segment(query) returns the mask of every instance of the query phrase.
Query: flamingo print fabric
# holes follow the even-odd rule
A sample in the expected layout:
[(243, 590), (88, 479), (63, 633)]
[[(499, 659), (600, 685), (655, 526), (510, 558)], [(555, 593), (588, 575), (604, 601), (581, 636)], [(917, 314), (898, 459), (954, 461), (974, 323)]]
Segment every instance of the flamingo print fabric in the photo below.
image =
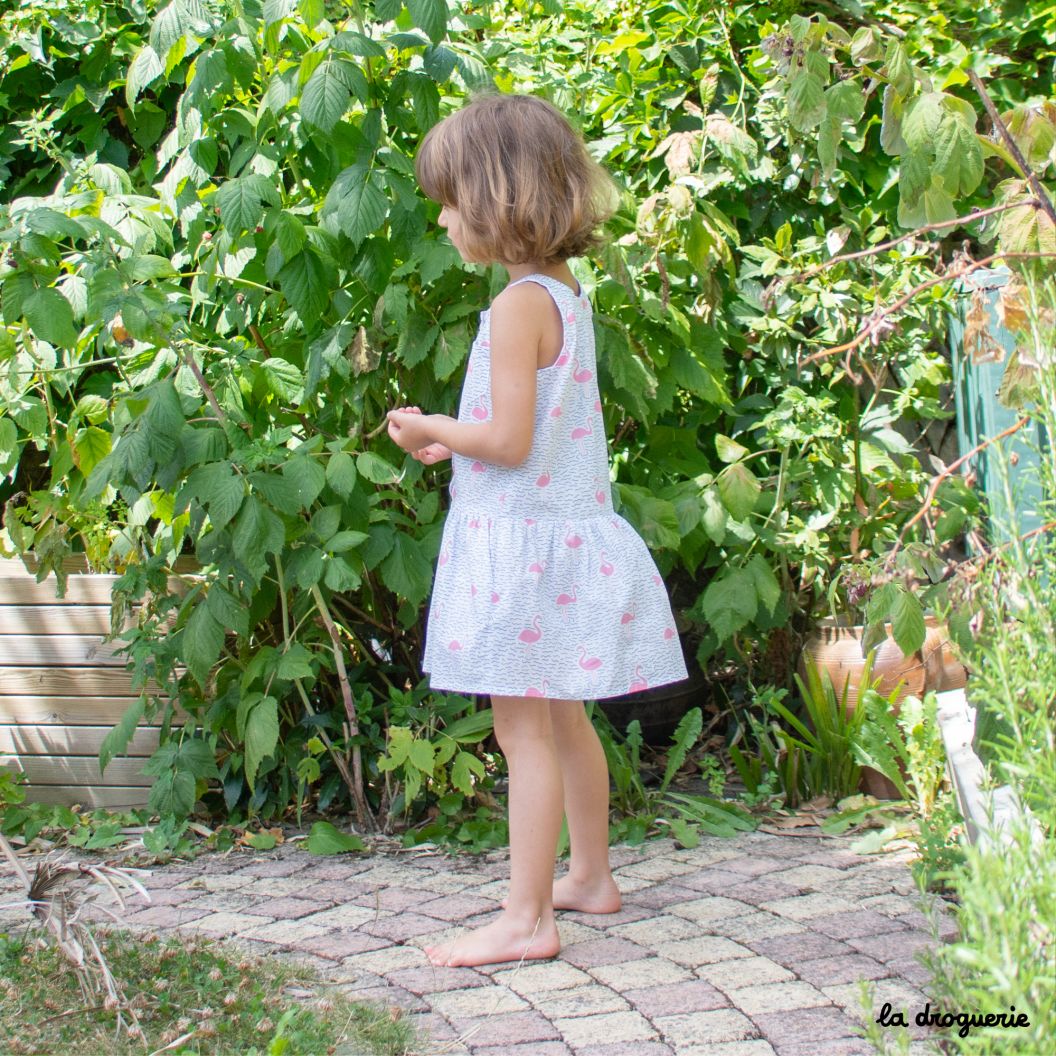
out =
[[(612, 507), (607, 444), (596, 377), (594, 333), (589, 300), (560, 281), (542, 274), (516, 280), (540, 283), (551, 293), (563, 318), (563, 346), (554, 364), (537, 370), (537, 398), (532, 449), (524, 463), (511, 469), (453, 454), (450, 505), (441, 542), (429, 611), (423, 664), (433, 688), (459, 692), (576, 700), (611, 697), (683, 680), (687, 672), (666, 589), (643, 539)], [(482, 423), (490, 419), (489, 313), (485, 310), (469, 356), (457, 420)]]

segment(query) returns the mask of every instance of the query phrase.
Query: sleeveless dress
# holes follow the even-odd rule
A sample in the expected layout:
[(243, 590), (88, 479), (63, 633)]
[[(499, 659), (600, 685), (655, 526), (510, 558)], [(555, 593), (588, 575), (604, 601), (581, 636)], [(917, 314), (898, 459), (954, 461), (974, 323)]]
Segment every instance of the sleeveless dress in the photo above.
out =
[[(543, 285), (555, 300), (563, 322), (563, 345), (555, 364), (537, 370), (537, 396), (532, 447), (526, 460), (513, 469), (453, 454), (449, 509), (442, 536), (429, 610), (423, 664), (432, 688), (464, 693), (580, 700), (612, 697), (682, 680), (688, 676), (666, 589), (644, 541), (629, 523), (614, 512), (611, 497), (608, 451), (598, 389), (591, 307), (586, 297), (547, 275), (535, 274), (519, 279)], [(490, 419), (490, 308), (482, 312), (479, 330), (469, 355), (458, 415), (459, 422), (484, 423)]]

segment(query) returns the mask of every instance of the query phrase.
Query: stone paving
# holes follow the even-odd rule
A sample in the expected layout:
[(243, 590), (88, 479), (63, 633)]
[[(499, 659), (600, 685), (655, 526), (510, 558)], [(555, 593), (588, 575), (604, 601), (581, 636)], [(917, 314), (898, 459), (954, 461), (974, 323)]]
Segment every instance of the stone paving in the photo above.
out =
[[(912, 1018), (925, 1005), (927, 975), (916, 954), (953, 936), (953, 924), (937, 899), (934, 930), (910, 875), (908, 850), (861, 858), (848, 850), (849, 838), (752, 832), (730, 839), (704, 838), (696, 849), (677, 849), (671, 840), (612, 847), (611, 858), (624, 905), (616, 915), (556, 914), (563, 947), (557, 959), (469, 968), (435, 968), (421, 948), (491, 919), (508, 888), (508, 852), (457, 858), (416, 849), (384, 855), (314, 858), (292, 841), (271, 852), (201, 856), (192, 863), (157, 867), (145, 882), (153, 903), (126, 916), (123, 924), (160, 933), (173, 929), (252, 944), (254, 951), (306, 960), (350, 996), (400, 1006), (419, 1030), (418, 1056), (869, 1056), (875, 1051), (862, 1037), (859, 980), (876, 980), (874, 1017), (885, 1000)], [(925, 1030), (911, 1026), (912, 1054), (936, 1051)], [(5, 862), (0, 867), (0, 902), (16, 886)], [(0, 928), (25, 915), (0, 910)]]

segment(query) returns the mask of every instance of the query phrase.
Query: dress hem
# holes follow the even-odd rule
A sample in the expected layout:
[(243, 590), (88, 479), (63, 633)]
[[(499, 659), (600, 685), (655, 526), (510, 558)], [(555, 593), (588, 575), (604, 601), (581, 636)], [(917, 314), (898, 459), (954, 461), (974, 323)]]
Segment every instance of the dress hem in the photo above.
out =
[[(575, 701), (601, 700), (632, 695), (654, 689), (689, 681), (688, 671), (686, 675), (662, 679), (640, 690), (630, 690), (626, 689), (612, 690), (600, 694), (596, 693), (560, 696), (549, 692), (539, 695), (547, 699)], [(461, 688), (450, 685), (445, 686), (434, 682), (428, 670), (422, 669), (429, 678), (430, 689), (469, 695), (525, 697), (524, 688), (514, 689), (509, 687), (497, 688)]]

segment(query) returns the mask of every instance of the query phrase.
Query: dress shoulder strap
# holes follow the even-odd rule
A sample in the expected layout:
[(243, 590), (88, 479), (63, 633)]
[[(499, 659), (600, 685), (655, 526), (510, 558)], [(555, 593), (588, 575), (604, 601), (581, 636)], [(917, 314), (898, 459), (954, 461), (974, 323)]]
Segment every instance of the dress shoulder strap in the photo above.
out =
[(508, 286), (514, 285), (529, 281), (534, 281), (544, 286), (553, 294), (563, 293), (569, 298), (578, 298), (583, 295), (582, 284), (579, 284), (580, 288), (578, 292), (573, 290), (564, 282), (542, 273), (533, 273), (510, 282)]

